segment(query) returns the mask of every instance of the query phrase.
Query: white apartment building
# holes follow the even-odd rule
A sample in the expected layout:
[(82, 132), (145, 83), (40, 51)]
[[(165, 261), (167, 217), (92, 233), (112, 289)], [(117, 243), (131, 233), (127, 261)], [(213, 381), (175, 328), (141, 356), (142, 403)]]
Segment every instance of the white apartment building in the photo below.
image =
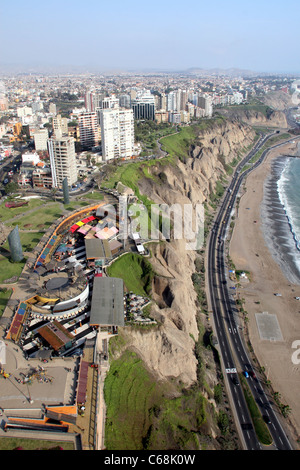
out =
[(35, 148), (36, 151), (43, 151), (47, 150), (47, 143), (49, 135), (48, 136), (48, 131), (45, 127), (45, 129), (41, 129), (36, 131), (33, 133)]
[(105, 161), (116, 158), (127, 158), (132, 157), (134, 150), (134, 124), (133, 109), (126, 109), (115, 107), (117, 108), (109, 108), (101, 110), (100, 115), (101, 134), (102, 142), (102, 156)]
[(64, 136), (59, 138), (54, 137), (48, 140), (48, 149), (50, 158), (50, 162), (52, 178), (52, 183), (53, 187), (61, 187), (63, 180), (67, 177), (69, 186), (73, 185), (77, 180), (77, 169), (75, 152), (75, 148), (74, 137)]
[(186, 109), (186, 107), (188, 100), (188, 91), (179, 89), (178, 90), (172, 91), (166, 96), (166, 107), (168, 111), (176, 111), (178, 112)]

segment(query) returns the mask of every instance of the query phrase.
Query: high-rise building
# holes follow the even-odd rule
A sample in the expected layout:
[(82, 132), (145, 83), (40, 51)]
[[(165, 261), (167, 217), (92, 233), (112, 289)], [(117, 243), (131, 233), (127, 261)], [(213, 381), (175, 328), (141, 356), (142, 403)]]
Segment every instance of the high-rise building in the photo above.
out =
[(134, 114), (134, 118), (137, 120), (155, 120), (155, 102), (154, 97), (149, 90), (144, 90), (137, 93), (136, 98), (132, 102), (132, 107)]
[(123, 94), (119, 96), (119, 105), (120, 107), (129, 109), (131, 105), (131, 98), (129, 94)]
[(48, 136), (48, 131), (45, 127), (45, 129), (41, 129), (34, 132), (33, 136), (34, 138), (35, 150), (38, 151), (43, 151), (47, 150), (47, 143), (49, 135)]
[(87, 112), (96, 112), (97, 108), (101, 108), (102, 106), (102, 102), (105, 97), (104, 93), (94, 90), (90, 90), (86, 92), (85, 97), (85, 107)]
[(176, 91), (172, 91), (167, 94), (166, 101), (167, 111), (177, 111), (178, 108), (177, 103), (177, 96)]
[(60, 138), (61, 136), (68, 135), (68, 122), (67, 118), (63, 118), (61, 115), (57, 115), (53, 117), (53, 130), (55, 137)]
[(211, 117), (213, 113), (213, 111), (212, 98), (209, 96), (198, 96), (198, 107), (199, 107), (204, 110), (205, 114), (203, 114), (207, 117)]
[(100, 115), (101, 130), (102, 150), (102, 154), (103, 160), (109, 160), (115, 158), (125, 158), (132, 157), (134, 149), (134, 125), (133, 110), (120, 108), (116, 107), (117, 108), (109, 108), (101, 110)]
[(97, 116), (97, 112), (86, 112), (78, 115), (78, 121), (80, 140), (81, 146), (86, 149), (94, 147), (98, 145), (99, 141), (99, 128)]
[(114, 95), (110, 95), (112, 96), (106, 97), (102, 100), (101, 107), (103, 109), (114, 108), (118, 108), (119, 106), (119, 99)]
[(158, 97), (157, 95), (157, 101), (156, 110), (159, 111), (166, 111), (167, 109), (167, 98), (165, 93), (161, 93)]
[(189, 94), (187, 90), (180, 90), (180, 111), (184, 111), (186, 110), (186, 106), (188, 101), (188, 94)]
[(0, 85), (0, 111), (4, 111), (8, 110), (8, 101), (6, 95), (6, 89), (4, 84), (1, 80)]
[(73, 185), (77, 180), (77, 171), (75, 151), (75, 145), (73, 137), (64, 136), (59, 138), (54, 137), (48, 140), (48, 149), (50, 158), (50, 162), (52, 178), (52, 183), (53, 187), (61, 187), (64, 179), (67, 177), (69, 185)]
[(93, 95), (92, 91), (87, 91), (85, 94), (85, 107), (87, 112), (92, 112), (94, 111), (93, 102)]
[(176, 111), (178, 112), (186, 109), (186, 107), (188, 100), (188, 92), (185, 90), (177, 89), (179, 90), (175, 90), (168, 93), (166, 101), (167, 110), (170, 111)]

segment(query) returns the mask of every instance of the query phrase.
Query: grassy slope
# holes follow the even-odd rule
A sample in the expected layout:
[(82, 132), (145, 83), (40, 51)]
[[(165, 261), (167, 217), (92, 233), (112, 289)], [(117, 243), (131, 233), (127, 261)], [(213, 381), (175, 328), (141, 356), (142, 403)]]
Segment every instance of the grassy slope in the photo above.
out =
[(14, 438), (15, 437), (10, 438), (4, 437), (6, 438), (0, 438), (0, 450), (13, 450), (19, 448), (26, 450), (55, 450), (61, 448), (64, 450), (74, 450), (74, 446), (72, 442), (61, 441), (49, 441), (36, 439)]
[(107, 270), (110, 277), (115, 277), (122, 278), (128, 291), (132, 291), (136, 294), (144, 296), (148, 296), (150, 292), (152, 278), (154, 273), (153, 272), (151, 264), (144, 258), (140, 255), (133, 253), (128, 253), (116, 260)]
[[(199, 443), (196, 435), (206, 423), (206, 401), (199, 392), (193, 391), (176, 398), (169, 398), (170, 384), (157, 382), (145, 368), (142, 361), (135, 353), (126, 351), (120, 358), (112, 362), (105, 384), (105, 399), (107, 406), (107, 413), (105, 443), (108, 450), (134, 450), (149, 449), (155, 450), (173, 449), (190, 450), (199, 448)], [(119, 338), (115, 337), (112, 341), (118, 342)]]

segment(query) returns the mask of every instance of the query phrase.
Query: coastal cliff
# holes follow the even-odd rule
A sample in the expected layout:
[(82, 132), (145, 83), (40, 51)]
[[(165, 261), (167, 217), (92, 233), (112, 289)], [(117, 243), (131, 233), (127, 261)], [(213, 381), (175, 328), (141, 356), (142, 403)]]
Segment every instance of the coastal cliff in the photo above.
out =
[[(197, 431), (197, 443), (191, 444), (193, 449), (206, 444), (210, 449), (223, 448), (224, 445), (213, 439), (220, 434), (220, 429), (215, 420), (214, 416), (224, 417), (216, 401), (216, 391), (220, 385), (220, 374), (209, 339), (211, 328), (208, 321), (208, 312), (202, 309), (205, 296), (204, 271), (204, 250), (187, 250), (185, 240), (171, 239), (147, 244), (151, 253), (149, 260), (153, 268), (151, 317), (157, 321), (157, 325), (146, 328), (129, 326), (119, 330), (119, 335), (111, 349), (113, 359), (118, 362), (130, 351), (141, 359), (146, 369), (155, 379), (157, 384), (166, 383), (173, 388), (163, 395), (178, 399), (182, 387), (186, 390), (194, 390), (193, 398), (199, 404), (199, 396), (196, 400), (194, 395), (200, 393), (203, 406), (201, 413), (203, 420), (196, 425), (192, 424), (193, 414), (188, 413), (191, 428), (187, 435), (192, 436)], [(176, 135), (162, 140), (163, 147), (168, 153), (170, 140), (183, 139), (185, 146), (180, 145), (181, 151), (178, 157), (175, 152), (171, 160), (161, 159), (141, 170), (138, 185), (139, 194), (158, 204), (204, 204), (207, 209), (216, 200), (211, 197), (220, 189), (220, 182), (229, 178), (234, 166), (246, 153), (257, 137), (255, 132), (251, 127), (234, 120), (218, 119), (208, 123), (204, 128), (196, 125), (189, 129), (189, 134), (183, 129)], [(147, 437), (150, 448), (155, 448), (156, 439), (164, 422), (164, 406), (156, 402), (155, 406), (144, 413), (152, 420), (148, 430), (143, 423), (140, 432)], [(182, 431), (174, 438), (171, 424), (163, 436), (172, 435), (171, 445), (169, 439), (157, 448), (175, 448), (182, 437)], [(236, 436), (230, 437), (231, 446), (236, 449)], [(157, 414), (151, 414), (153, 408), (158, 409)], [(208, 441), (203, 443), (203, 435)], [(180, 422), (176, 430), (181, 429)]]
[[(197, 362), (194, 349), (198, 337), (197, 316), (199, 312), (197, 297), (194, 287), (192, 277), (195, 272), (195, 261), (198, 255), (195, 251), (186, 250), (185, 240), (173, 240), (160, 243), (151, 243), (152, 256), (150, 260), (156, 275), (153, 280), (152, 295), (155, 304), (152, 308), (152, 316), (159, 321), (160, 326), (156, 331), (152, 329), (142, 334), (134, 329), (124, 331), (127, 344), (137, 350), (149, 368), (161, 379), (173, 377), (189, 386), (197, 380)], [(149, 168), (149, 176), (141, 178), (138, 183), (140, 193), (156, 203), (175, 204), (210, 204), (210, 195), (215, 192), (220, 179), (228, 177), (227, 172), (231, 162), (238, 160), (255, 140), (256, 135), (252, 128), (236, 121), (223, 120), (214, 123), (204, 130), (194, 127), (195, 136), (192, 142), (187, 148), (187, 158), (183, 160), (176, 157), (171, 165), (160, 160)]]
[[(220, 113), (232, 119), (237, 119), (240, 121), (252, 126), (258, 126), (273, 127), (287, 129), (288, 126), (285, 114), (283, 110), (275, 109), (267, 107), (262, 111), (254, 109), (245, 109), (237, 107), (233, 107), (220, 111)], [(273, 105), (275, 103), (272, 101)]]

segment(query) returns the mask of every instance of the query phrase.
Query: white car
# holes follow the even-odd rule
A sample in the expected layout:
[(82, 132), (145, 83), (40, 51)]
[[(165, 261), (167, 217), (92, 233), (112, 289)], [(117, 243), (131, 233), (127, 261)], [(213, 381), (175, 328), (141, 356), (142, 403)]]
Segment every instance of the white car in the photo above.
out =
[(273, 295), (281, 297), (283, 295), (279, 293), (276, 293)]
[(296, 296), (298, 297), (295, 297), (296, 300), (300, 300), (300, 297)]

